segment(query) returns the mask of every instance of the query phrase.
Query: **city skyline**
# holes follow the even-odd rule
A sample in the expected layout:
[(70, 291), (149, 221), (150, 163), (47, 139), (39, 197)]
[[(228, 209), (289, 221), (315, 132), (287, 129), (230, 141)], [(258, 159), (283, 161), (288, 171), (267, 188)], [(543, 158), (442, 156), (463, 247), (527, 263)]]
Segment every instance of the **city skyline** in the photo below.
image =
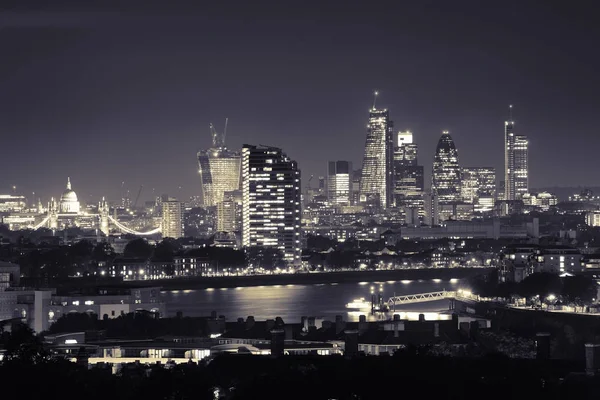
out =
[[(69, 1), (59, 1), (55, 10), (16, 7), (1, 17), (0, 26), (7, 33), (6, 62), (0, 71), (0, 121), (6, 148), (23, 150), (5, 152), (6, 165), (21, 165), (0, 178), (0, 191), (9, 193), (13, 185), (28, 198), (34, 191), (46, 199), (59, 194), (66, 176), (72, 176), (83, 202), (120, 198), (121, 181), (133, 195), (144, 184), (143, 200), (164, 193), (183, 199), (200, 193), (195, 151), (210, 147), (209, 123), (230, 117), (229, 149), (240, 149), (243, 143), (263, 143), (283, 148), (299, 165), (305, 175), (325, 176), (328, 160), (347, 160), (359, 167), (364, 149), (364, 127), (372, 89), (381, 89), (380, 106), (390, 110), (397, 130), (410, 129), (418, 139), (425, 176), (430, 176), (434, 149), (440, 130), (450, 130), (461, 154), (462, 165), (487, 166), (503, 171), (503, 123), (507, 118), (507, 104), (515, 104), (514, 121), (530, 141), (530, 187), (600, 185), (589, 171), (600, 167), (594, 156), (598, 82), (594, 75), (599, 56), (588, 50), (599, 34), (584, 7), (557, 9), (547, 4), (504, 3), (500, 6), (461, 2), (450, 5), (391, 5), (381, 8), (349, 3), (343, 11), (329, 4), (290, 11), (276, 6), (234, 9), (215, 4), (207, 8), (154, 4), (143, 15), (125, 7), (122, 11), (97, 2), (96, 13), (80, 11)], [(385, 51), (387, 63), (371, 63), (363, 53)], [(310, 24), (315, 15), (328, 19), (328, 23)], [(385, 33), (370, 21), (393, 27)], [(561, 150), (560, 164), (551, 156)]]

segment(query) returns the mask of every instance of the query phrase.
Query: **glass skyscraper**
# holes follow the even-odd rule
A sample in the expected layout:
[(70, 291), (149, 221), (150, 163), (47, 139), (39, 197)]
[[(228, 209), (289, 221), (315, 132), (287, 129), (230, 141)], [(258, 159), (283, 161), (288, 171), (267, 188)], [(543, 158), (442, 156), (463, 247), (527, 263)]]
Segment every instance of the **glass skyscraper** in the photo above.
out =
[(389, 120), (389, 112), (385, 109), (379, 110), (374, 107), (370, 110), (360, 185), (360, 201), (375, 203), (384, 208), (386, 208), (393, 203), (393, 155), (394, 151), (393, 134), (393, 122)]
[(394, 201), (397, 207), (417, 208), (422, 215), (423, 205), (424, 175), (424, 170), (423, 166), (418, 165), (418, 149), (417, 144), (413, 142), (413, 136), (411, 132), (407, 131), (398, 133), (398, 141), (394, 151), (393, 167)]
[(279, 148), (262, 146), (244, 145), (242, 151), (242, 239), (243, 247), (270, 247), (279, 249), (282, 253), (285, 261), (291, 264), (301, 264), (301, 228), (300, 224), (301, 212), (300, 200), (301, 196), (300, 172), (296, 162), (292, 160)]
[(223, 201), (225, 192), (239, 190), (240, 186), (240, 179), (241, 157), (240, 153), (230, 151), (226, 148), (224, 143), (225, 139), (224, 134), (220, 134), (216, 132), (211, 123), (211, 128), (213, 147), (209, 149), (198, 152), (197, 155), (201, 180), (203, 203), (204, 207), (209, 207), (216, 206)]
[(444, 131), (438, 142), (434, 159), (432, 178), (432, 190), (437, 197), (439, 204), (455, 203), (461, 201), (461, 170), (459, 164), (458, 152), (451, 136), (448, 131)]
[(352, 200), (352, 176), (353, 172), (352, 167), (352, 163), (348, 161), (330, 161), (328, 164), (328, 168), (327, 189), (329, 202), (333, 205), (349, 205)]
[(505, 121), (505, 200), (520, 200), (524, 194), (528, 192), (528, 140), (526, 136), (522, 135), (515, 135), (514, 130), (514, 121)]

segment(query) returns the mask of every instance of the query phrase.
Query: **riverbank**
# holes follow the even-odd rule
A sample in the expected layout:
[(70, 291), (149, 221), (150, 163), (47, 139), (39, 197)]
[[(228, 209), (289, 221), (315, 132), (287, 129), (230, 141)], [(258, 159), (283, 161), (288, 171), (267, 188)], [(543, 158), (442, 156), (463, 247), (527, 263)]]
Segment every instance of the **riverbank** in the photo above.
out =
[(242, 276), (177, 278), (147, 281), (123, 282), (122, 285), (131, 287), (154, 286), (160, 286), (162, 290), (186, 290), (216, 288), (227, 288), (294, 284), (298, 285), (370, 282), (379, 282), (409, 280), (422, 280), (439, 279), (445, 281), (453, 279), (466, 279), (489, 272), (490, 268), (431, 268), (425, 269), (380, 270), (376, 271), (352, 271), (317, 273), (308, 273)]

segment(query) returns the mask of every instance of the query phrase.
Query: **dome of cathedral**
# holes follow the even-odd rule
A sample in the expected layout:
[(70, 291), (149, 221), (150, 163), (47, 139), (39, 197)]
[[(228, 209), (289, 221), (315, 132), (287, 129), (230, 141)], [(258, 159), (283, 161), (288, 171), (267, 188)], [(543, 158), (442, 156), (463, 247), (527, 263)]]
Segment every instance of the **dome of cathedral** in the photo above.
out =
[(59, 204), (60, 212), (65, 213), (79, 213), (80, 205), (76, 193), (72, 189), (71, 185), (70, 178), (68, 178), (66, 189), (61, 196)]

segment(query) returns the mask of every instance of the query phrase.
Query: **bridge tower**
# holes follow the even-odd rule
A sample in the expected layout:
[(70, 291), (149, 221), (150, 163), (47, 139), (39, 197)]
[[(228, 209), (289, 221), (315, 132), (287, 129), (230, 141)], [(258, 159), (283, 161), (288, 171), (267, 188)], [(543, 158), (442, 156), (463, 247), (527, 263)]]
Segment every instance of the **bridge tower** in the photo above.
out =
[(107, 236), (109, 236), (110, 231), (109, 230), (109, 206), (104, 197), (103, 197), (101, 202), (99, 204), (98, 208), (99, 212), (100, 224), (100, 230)]
[(49, 227), (53, 232), (57, 230), (58, 228), (58, 206), (54, 198), (51, 198), (48, 208), (49, 219), (48, 221)]

